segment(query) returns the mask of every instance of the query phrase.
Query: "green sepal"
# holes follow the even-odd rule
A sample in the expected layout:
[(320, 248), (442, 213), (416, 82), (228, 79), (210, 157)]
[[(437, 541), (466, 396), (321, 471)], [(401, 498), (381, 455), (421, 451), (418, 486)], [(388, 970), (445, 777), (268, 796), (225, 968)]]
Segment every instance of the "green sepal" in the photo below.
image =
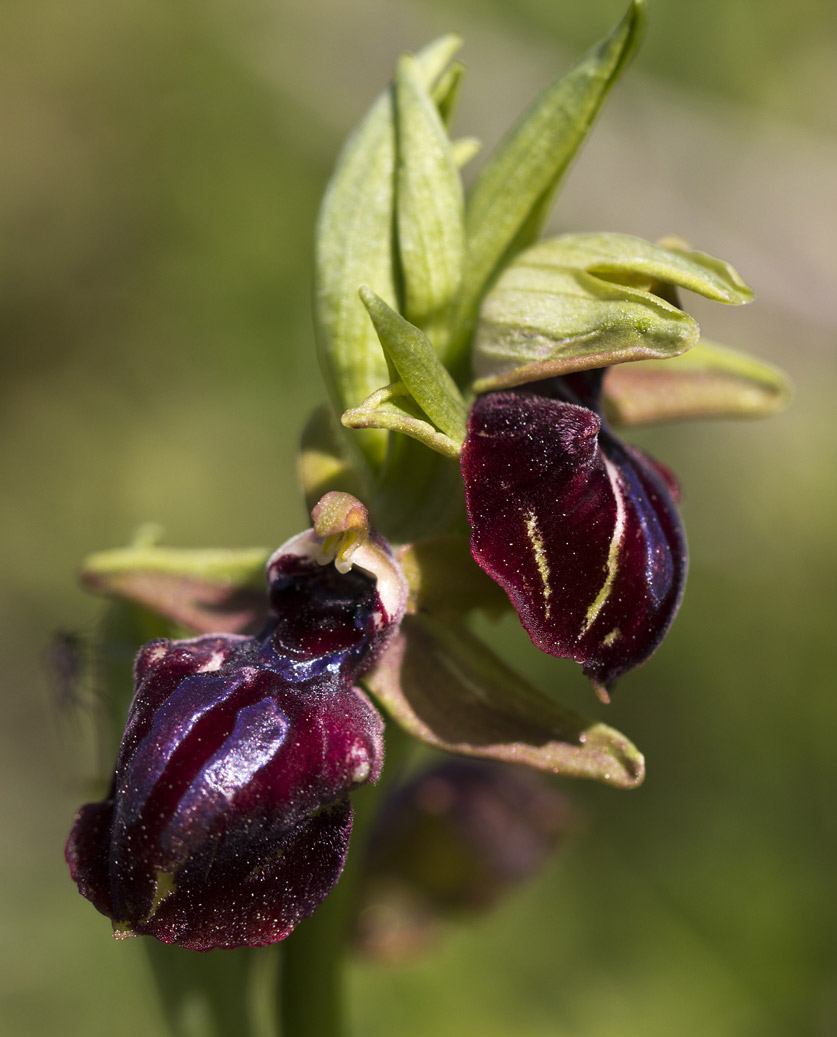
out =
[(635, 788), (644, 778), (644, 757), (626, 737), (614, 729), (557, 705), (521, 678), (466, 629), (436, 622), (427, 616), (405, 616), (397, 639), (362, 683), (398, 724), (414, 737), (434, 747), (459, 754), (520, 764), (557, 775), (593, 779), (618, 788)]
[(439, 352), (444, 352), (449, 306), (460, 284), (464, 247), (464, 209), (462, 185), (447, 133), (435, 104), (420, 79), (416, 60), (407, 54), (399, 59), (395, 78), (397, 171), (396, 186), (396, 223), (403, 284), (403, 314), (410, 322), (428, 332)]
[(438, 78), (431, 88), (430, 95), (441, 119), (446, 129), (451, 127), (464, 80), (465, 66), (460, 60), (449, 65)]
[(698, 324), (675, 303), (661, 296), (673, 295), (671, 288), (685, 288), (712, 300), (732, 304), (747, 303), (753, 294), (730, 265), (702, 253), (668, 248), (623, 234), (575, 234), (546, 239), (514, 258), (485, 297), (474, 337), (473, 358), (476, 391), (485, 392), (582, 370), (640, 360), (665, 359), (679, 355), (698, 343)]
[[(384, 91), (345, 146), (322, 203), (316, 235), (317, 248), (315, 260), (315, 319), (320, 366), (335, 409), (339, 414), (389, 380), (386, 366), (373, 330), (357, 297), (357, 288), (365, 282), (392, 304), (397, 303), (397, 280), (393, 241), (395, 177), (395, 128), (392, 90)], [(457, 37), (446, 36), (430, 45), (416, 56), (416, 73), (426, 87), (437, 81), (461, 43)], [(361, 449), (373, 469), (379, 468), (385, 458), (387, 438), (384, 432), (372, 432), (358, 438)]]
[(458, 459), (461, 449), (461, 441), (455, 441), (440, 431), (428, 420), (407, 389), (403, 382), (396, 382), (377, 390), (359, 405), (344, 412), (341, 418), (343, 426), (352, 429), (382, 429), (411, 437), (430, 449), (449, 458)]
[(651, 293), (606, 281), (583, 271), (558, 268), (525, 267), (525, 255), (507, 269), (486, 298), (474, 338), (475, 392), (486, 392), (569, 373), (632, 361), (675, 356), (688, 350), (699, 338), (699, 326), (687, 313)]
[(197, 633), (238, 633), (256, 629), (264, 622), (267, 607), (264, 586), (265, 564), (270, 552), (262, 548), (235, 550), (180, 549), (152, 546), (137, 546), (97, 553), (88, 557), (81, 567), (81, 582), (88, 589), (107, 596), (120, 598), (144, 607), (158, 615)]
[(607, 233), (567, 234), (541, 241), (526, 253), (526, 264), (530, 266), (558, 267), (583, 270), (622, 285), (653, 291), (661, 284), (689, 290), (713, 301), (734, 305), (742, 305), (753, 301), (753, 292), (731, 265), (705, 253), (677, 246), (652, 243), (630, 234)]
[(460, 445), (464, 439), (467, 416), (467, 410), (462, 396), (452, 377), (440, 360), (430, 340), (424, 333), (395, 311), (367, 287), (360, 288), (361, 299), (369, 314), (387, 359), (392, 363), (401, 381), (424, 413), (437, 428), (449, 438)]
[(633, 425), (663, 420), (702, 417), (758, 417), (773, 414), (787, 406), (791, 396), (791, 384), (779, 369), (738, 351), (701, 339), (697, 346), (684, 355), (670, 360), (621, 365), (608, 370), (603, 381), (603, 404), (608, 417), (614, 424)]
[(625, 16), (612, 34), (595, 47), (576, 67), (540, 95), (486, 163), (466, 202), (466, 264), (457, 312), (457, 352), (466, 348), (482, 293), (502, 264), (537, 238), (548, 215), (551, 201), (567, 169), (582, 145), (611, 88), (638, 46), (645, 20), (645, 0), (634, 0)]
[(321, 404), (311, 415), (302, 432), (298, 462), (298, 470), (307, 508), (309, 513), (321, 498), (330, 491), (345, 491), (361, 499), (368, 497), (368, 488), (362, 472), (364, 467), (361, 455), (357, 452), (349, 434), (337, 421), (330, 406)]

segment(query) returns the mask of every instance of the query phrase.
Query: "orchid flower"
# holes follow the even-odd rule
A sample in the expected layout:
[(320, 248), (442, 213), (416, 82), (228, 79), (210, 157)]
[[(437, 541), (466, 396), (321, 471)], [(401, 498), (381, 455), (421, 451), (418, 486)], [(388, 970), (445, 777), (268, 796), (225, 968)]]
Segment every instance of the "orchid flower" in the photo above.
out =
[[(140, 652), (135, 663), (135, 692), (107, 799), (80, 809), (65, 851), (70, 870), (83, 895), (112, 920), (118, 938), (147, 934), (192, 950), (264, 945), (284, 939), (330, 893), (342, 870), (352, 826), (350, 791), (379, 777), (383, 761), (382, 719), (357, 683), (396, 629), (406, 604), (406, 584), (387, 544), (369, 529), (365, 509), (353, 497), (333, 495), (314, 516), (317, 527), (286, 542), (267, 562), (269, 617), (258, 637), (230, 634), (150, 642)], [(342, 512), (341, 528), (328, 527), (336, 511)]]
[(479, 396), (471, 408), (461, 459), (473, 555), (480, 566), (506, 590), (527, 632), (540, 650), (579, 661), (603, 697), (614, 679), (653, 654), (671, 624), (682, 597), (687, 563), (685, 537), (676, 507), (677, 485), (667, 470), (640, 451), (621, 443), (598, 412), (603, 371), (591, 371)]
[[(449, 35), (398, 62), (393, 86), (382, 93), (346, 146), (323, 202), (316, 238), (316, 328), (319, 357), (330, 404), (315, 411), (302, 436), (299, 473), (314, 525), (275, 552), (189, 552), (143, 544), (89, 558), (82, 573), (86, 586), (186, 628), (141, 647), (134, 669), (134, 692), (108, 795), (80, 809), (66, 848), (70, 871), (82, 894), (113, 921), (116, 936), (150, 935), (195, 951), (280, 942), (329, 895), (342, 872), (352, 826), (351, 792), (380, 778), (383, 761), (384, 718), (432, 749), (632, 789), (644, 780), (644, 756), (622, 732), (563, 706), (508, 665), (469, 625), (472, 612), (493, 618), (513, 608), (537, 649), (578, 662), (605, 703), (614, 682), (654, 654), (676, 616), (688, 565), (677, 482), (664, 465), (617, 437), (614, 427), (668, 418), (770, 414), (787, 402), (787, 382), (770, 366), (704, 340), (697, 323), (680, 304), (680, 290), (733, 306), (749, 302), (753, 294), (732, 266), (673, 238), (656, 244), (622, 233), (567, 234), (540, 239), (551, 201), (642, 34), (645, 3), (633, 0), (622, 22), (570, 72), (547, 88), (500, 143), (466, 192), (460, 173), (479, 145), (449, 135), (463, 68), (452, 61), (461, 41)], [(266, 561), (268, 594), (256, 588)]]

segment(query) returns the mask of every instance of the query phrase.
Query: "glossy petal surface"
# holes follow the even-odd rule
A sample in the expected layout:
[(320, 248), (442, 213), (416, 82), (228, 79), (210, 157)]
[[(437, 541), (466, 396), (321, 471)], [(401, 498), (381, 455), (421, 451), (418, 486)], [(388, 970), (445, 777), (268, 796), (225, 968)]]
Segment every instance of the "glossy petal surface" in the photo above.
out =
[[(147, 935), (194, 950), (260, 945), (280, 941), (330, 893), (342, 870), (352, 825), (348, 792), (378, 778), (383, 759), (382, 720), (355, 682), (374, 660), (402, 616), (389, 600), (385, 606), (373, 575), (354, 566), (341, 573), (334, 564), (315, 561), (300, 551), (297, 537), (272, 557), (268, 567), (271, 619), (261, 636), (211, 635), (184, 641), (155, 640), (142, 649), (135, 664), (135, 692), (108, 799), (81, 808), (67, 844), (66, 859), (82, 894), (113, 920), (116, 936)], [(385, 567), (393, 564), (390, 552), (378, 543), (364, 557), (382, 556)]]
[(490, 393), (478, 398), (472, 408), (462, 458), (473, 555), (480, 565), (505, 589), (534, 643), (546, 653), (577, 660), (594, 683), (602, 688), (650, 656), (662, 640), (680, 603), (686, 568), (685, 540), (670, 488), (675, 485), (669, 473), (640, 452), (624, 445), (605, 428), (596, 410), (600, 377), (583, 376), (541, 384), (551, 397), (528, 391)]

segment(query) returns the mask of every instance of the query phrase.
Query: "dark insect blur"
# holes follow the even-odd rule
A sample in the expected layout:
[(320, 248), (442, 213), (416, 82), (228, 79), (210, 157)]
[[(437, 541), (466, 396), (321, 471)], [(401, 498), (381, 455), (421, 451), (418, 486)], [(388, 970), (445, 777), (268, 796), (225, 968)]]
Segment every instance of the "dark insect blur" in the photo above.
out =
[(88, 669), (87, 650), (84, 637), (76, 631), (59, 629), (52, 634), (44, 651), (44, 664), (46, 671), (51, 698), (63, 717), (83, 704), (85, 690), (88, 683)]

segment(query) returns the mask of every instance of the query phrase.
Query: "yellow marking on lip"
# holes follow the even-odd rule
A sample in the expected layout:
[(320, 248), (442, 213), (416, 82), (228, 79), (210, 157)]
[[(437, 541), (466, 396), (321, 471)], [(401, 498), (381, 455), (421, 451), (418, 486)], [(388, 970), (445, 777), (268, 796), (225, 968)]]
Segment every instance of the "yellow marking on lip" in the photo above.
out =
[(156, 880), (156, 887), (151, 909), (148, 918), (152, 917), (156, 912), (162, 902), (168, 894), (174, 890), (175, 886), (175, 880), (173, 875), (164, 871), (158, 870)]
[(535, 513), (530, 509), (526, 515), (526, 531), (533, 549), (536, 563), (542, 581), (545, 606), (545, 618), (549, 618), (551, 609), (550, 601), (551, 589), (549, 582), (550, 572), (543, 539), (540, 534)]
[[(614, 528), (609, 547), (607, 560), (605, 565), (606, 577), (596, 597), (587, 610), (584, 623), (578, 637), (584, 636), (595, 621), (611, 593), (616, 573), (619, 553), (626, 525), (626, 509), (618, 469), (604, 456), (603, 458), (616, 503), (616, 514)], [(613, 637), (613, 633), (608, 637)]]

